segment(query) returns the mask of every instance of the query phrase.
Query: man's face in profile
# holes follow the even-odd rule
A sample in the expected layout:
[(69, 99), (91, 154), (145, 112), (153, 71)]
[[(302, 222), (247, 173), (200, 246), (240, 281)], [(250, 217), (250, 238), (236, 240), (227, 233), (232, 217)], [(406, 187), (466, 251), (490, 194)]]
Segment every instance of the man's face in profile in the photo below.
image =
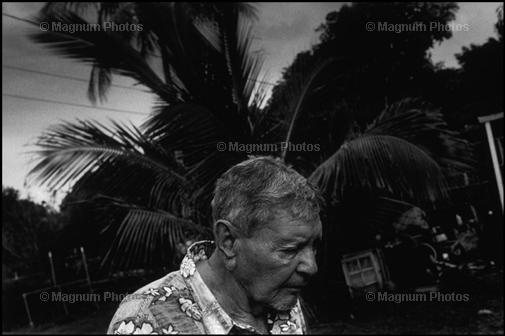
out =
[(281, 210), (273, 220), (253, 232), (251, 237), (240, 238), (237, 256), (237, 265), (234, 275), (246, 289), (251, 300), (279, 311), (290, 310), (296, 303), (301, 290), (307, 283), (309, 278), (317, 272), (316, 258), (316, 246), (321, 239), (322, 227), (319, 218), (310, 222), (292, 219), (287, 212)]

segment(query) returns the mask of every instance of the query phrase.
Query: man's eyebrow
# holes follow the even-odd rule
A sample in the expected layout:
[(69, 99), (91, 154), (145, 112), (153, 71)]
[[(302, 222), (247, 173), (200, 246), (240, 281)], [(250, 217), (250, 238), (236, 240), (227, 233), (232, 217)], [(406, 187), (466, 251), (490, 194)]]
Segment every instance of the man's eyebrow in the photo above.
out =
[[(292, 237), (281, 237), (275, 240), (279, 244), (284, 244), (295, 243), (293, 244), (308, 243), (311, 239), (311, 237), (296, 236)], [(323, 236), (319, 235), (313, 240), (319, 240), (323, 238), (321, 237)]]
[(280, 244), (294, 243), (298, 243), (306, 241), (305, 240), (305, 239), (301, 237), (290, 237), (292, 238), (285, 237), (281, 237), (276, 239), (276, 242)]

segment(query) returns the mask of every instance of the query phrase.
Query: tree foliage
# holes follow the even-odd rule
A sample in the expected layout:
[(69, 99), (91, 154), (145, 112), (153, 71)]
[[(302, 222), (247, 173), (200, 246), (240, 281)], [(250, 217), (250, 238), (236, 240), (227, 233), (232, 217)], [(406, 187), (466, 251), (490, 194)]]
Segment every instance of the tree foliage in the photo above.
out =
[[(363, 126), (372, 121), (379, 111), (393, 102), (406, 97), (423, 97), (424, 91), (433, 71), (433, 67), (429, 58), (429, 49), (452, 35), (451, 30), (433, 29), (418, 31), (409, 30), (400, 32), (379, 30), (379, 25), (386, 24), (408, 25), (417, 22), (438, 24), (444, 26), (454, 19), (457, 8), (456, 3), (394, 2), (392, 3), (356, 3), (345, 5), (338, 11), (328, 13), (325, 20), (316, 31), (320, 33), (319, 42), (308, 51), (299, 53), (291, 65), (285, 69), (280, 84), (274, 88), (270, 104), (275, 109), (283, 100), (283, 96), (290, 94), (290, 84), (295, 81), (300, 69), (315, 67), (322, 60), (332, 57), (338, 60), (333, 68), (327, 70), (327, 78), (331, 78), (331, 89), (327, 91), (322, 100), (325, 104), (345, 102), (352, 110), (358, 123)], [(367, 30), (367, 23), (372, 23), (376, 29)]]
[(65, 219), (56, 211), (43, 204), (38, 204), (28, 199), (24, 199), (19, 196), (19, 191), (9, 187), (2, 187), (2, 263), (6, 268), (7, 276), (13, 276), (14, 272), (19, 274), (24, 273), (34, 273), (35, 271), (43, 269), (40, 262), (44, 255), (53, 245), (54, 240), (61, 232), (66, 223)]
[[(39, 137), (37, 162), (30, 176), (54, 189), (67, 183), (73, 183), (73, 196), (99, 205), (103, 215), (99, 228), (108, 234), (111, 241), (106, 260), (115, 260), (117, 267), (147, 267), (167, 262), (179, 243), (189, 236), (210, 236), (210, 202), (215, 181), (228, 168), (246, 158), (246, 152), (218, 151), (218, 142), (256, 143), (305, 142), (321, 144), (321, 151), (310, 153), (285, 152), (269, 154), (279, 155), (318, 184), (329, 198), (336, 201), (348, 192), (378, 193), (403, 199), (429, 203), (446, 199), (443, 170), (467, 167), (465, 143), (448, 130), (438, 110), (418, 100), (403, 98), (419, 94), (423, 76), (431, 71), (426, 52), (434, 43), (450, 36), (447, 32), (419, 34), (371, 33), (365, 31), (366, 21), (395, 20), (433, 20), (445, 23), (453, 18), (454, 4), (413, 3), (380, 5), (367, 3), (345, 6), (338, 12), (330, 13), (321, 27), (321, 42), (310, 51), (301, 53), (284, 73), (284, 80), (276, 87), (267, 108), (263, 109), (264, 89), (258, 82), (262, 60), (251, 53), (252, 25), (255, 14), (254, 7), (248, 4), (196, 3), (133, 3), (115, 4), (94, 4), (48, 5), (42, 13), (41, 21), (71, 23), (110, 20), (143, 24), (142, 32), (128, 34), (107, 31), (66, 33), (38, 32), (32, 35), (34, 41), (45, 45), (59, 55), (93, 65), (88, 95), (92, 100), (105, 97), (113, 73), (131, 77), (157, 95), (158, 100), (146, 122), (139, 127), (113, 123), (109, 127), (89, 120), (57, 125)], [(155, 71), (156, 64), (161, 66), (161, 71)], [(84, 16), (86, 11), (96, 14)]]

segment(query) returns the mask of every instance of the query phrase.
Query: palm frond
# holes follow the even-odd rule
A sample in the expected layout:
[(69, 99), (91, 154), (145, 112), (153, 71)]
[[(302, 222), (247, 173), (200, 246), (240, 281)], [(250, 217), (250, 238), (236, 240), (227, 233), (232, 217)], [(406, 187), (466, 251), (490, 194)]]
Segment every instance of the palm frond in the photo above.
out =
[[(160, 175), (167, 176), (183, 185), (187, 182), (174, 159), (166, 156), (161, 157), (160, 146), (144, 137), (138, 129), (133, 126), (129, 128), (113, 122), (113, 128), (109, 128), (96, 122), (84, 121), (79, 121), (75, 123), (66, 122), (50, 129), (38, 138), (37, 146), (41, 149), (35, 151), (37, 163), (29, 173), (30, 176), (54, 190), (68, 183), (74, 182), (87, 173), (98, 169), (103, 163), (121, 160), (142, 167), (150, 169)], [(159, 153), (158, 157), (154, 156), (155, 152)]]
[(113, 197), (120, 198), (127, 202), (150, 208), (157, 208), (185, 218), (192, 218), (194, 214), (189, 208), (188, 200), (191, 189), (187, 186), (181, 183), (170, 175), (161, 173), (147, 166), (143, 166), (129, 160), (118, 160), (104, 162), (95, 170), (89, 171), (76, 181), (72, 186), (72, 195), (79, 200), (88, 201), (92, 200), (98, 195), (104, 195), (99, 198), (106, 199), (105, 194), (109, 197)]
[(246, 158), (245, 153), (229, 151), (219, 151), (217, 145), (221, 142), (227, 145), (231, 142), (237, 141), (241, 143), (247, 143), (247, 134), (231, 134), (229, 127), (233, 127), (232, 120), (224, 124), (205, 108), (195, 104), (180, 104), (173, 106), (161, 105), (143, 127), (152, 139), (156, 140), (162, 147), (171, 152), (178, 153), (178, 157), (187, 172), (185, 176), (196, 189), (192, 193), (194, 199), (209, 198), (203, 195), (211, 195), (213, 185), (219, 176), (230, 166), (237, 163)]
[(102, 104), (105, 100), (109, 89), (112, 82), (110, 69), (106, 69), (99, 66), (95, 64), (92, 68), (89, 82), (88, 91), (88, 97), (90, 101), (94, 103), (99, 99)]
[[(164, 84), (138, 51), (131, 46), (130, 42), (118, 33), (105, 31), (89, 31), (89, 29), (78, 29), (74, 32), (37, 32), (30, 35), (31, 39), (38, 43), (46, 45), (58, 54), (72, 59), (76, 59), (94, 66), (122, 75), (130, 77), (145, 85), (160, 97), (169, 101), (173, 100), (176, 93), (172, 88)], [(53, 22), (76, 27), (91, 24), (76, 14), (68, 11), (61, 11), (39, 19), (38, 21)]]
[(440, 164), (443, 168), (464, 171), (472, 170), (475, 163), (472, 146), (469, 142), (461, 138), (457, 132), (449, 130), (447, 123), (444, 120), (441, 112), (429, 104), (418, 99), (406, 98), (391, 105), (383, 110), (382, 112), (366, 130), (364, 134), (377, 135), (390, 135), (404, 139), (415, 144), (424, 150)]
[(189, 220), (177, 217), (165, 211), (137, 208), (130, 204), (117, 204), (130, 209), (127, 215), (123, 220), (117, 232), (114, 240), (101, 265), (113, 261), (118, 264), (116, 267), (129, 267), (141, 265), (144, 267), (155, 264), (159, 264), (160, 260), (166, 264), (170, 256), (170, 252), (174, 251), (178, 243), (183, 243), (191, 233), (200, 235), (207, 238), (211, 236), (209, 229), (196, 224)]
[(262, 66), (262, 58), (257, 54), (250, 53), (253, 40), (251, 20), (250, 22), (247, 17), (240, 14), (240, 8), (235, 6), (228, 6), (224, 5), (221, 9), (221, 14), (216, 19), (219, 30), (219, 34), (223, 53), (226, 60), (226, 64), (232, 85), (232, 95), (234, 103), (238, 106), (239, 115), (247, 112), (248, 105), (251, 100), (253, 91)]
[(319, 186), (328, 199), (337, 202), (343, 199), (347, 192), (359, 190), (384, 196), (392, 196), (401, 200), (419, 204), (434, 203), (448, 198), (446, 181), (438, 164), (424, 151), (410, 142), (397, 137), (386, 135), (364, 135), (346, 143), (333, 155), (317, 168), (308, 179), (313, 183)]
[[(72, 12), (83, 17), (89, 18), (89, 20), (103, 26), (112, 22), (119, 24), (137, 24), (133, 7), (134, 3), (108, 2), (84, 2), (80, 3), (68, 2), (58, 2), (54, 3), (47, 3), (40, 11), (40, 21), (49, 22), (56, 16)], [(88, 97), (94, 104), (98, 100), (103, 103), (111, 83), (112, 70), (107, 67), (101, 67), (100, 63), (95, 63), (92, 70), (90, 80), (88, 91)], [(149, 55), (153, 55), (155, 48), (155, 42), (150, 32), (133, 30), (126, 30), (117, 33), (126, 41), (135, 42), (139, 45), (140, 53), (143, 58), (147, 59)]]
[[(298, 87), (293, 91), (291, 91), (292, 97), (293, 98), (289, 100), (290, 104), (286, 107), (289, 109), (288, 115), (292, 118), (289, 122), (289, 126), (285, 141), (287, 143), (291, 142), (291, 138), (296, 121), (302, 109), (304, 108), (303, 103), (307, 100), (307, 96), (313, 93), (316, 88), (318, 75), (330, 64), (334, 61), (331, 57), (316, 66), (306, 77), (302, 76), (297, 83)], [(282, 153), (282, 159), (285, 160), (287, 152), (287, 146)]]
[[(176, 90), (178, 94), (175, 101), (183, 101), (188, 99), (192, 96), (198, 96), (200, 82), (198, 82), (198, 69), (201, 65), (199, 61), (204, 53), (201, 46), (201, 36), (196, 29), (190, 16), (183, 3), (135, 3), (135, 12), (139, 21), (143, 27), (143, 34), (146, 35), (150, 34), (156, 38), (156, 48), (159, 49), (164, 72), (165, 82)], [(185, 96), (187, 99), (180, 99)]]
[(207, 2), (193, 3), (187, 3), (185, 4), (190, 14), (191, 15), (197, 18), (207, 20), (212, 20), (216, 21), (221, 14), (226, 10), (238, 13), (243, 16), (247, 18), (256, 20), (258, 17), (258, 12), (256, 7), (252, 3), (236, 2), (225, 3)]
[[(90, 10), (96, 11), (100, 11), (100, 8), (102, 3), (98, 2), (48, 2), (41, 8), (40, 13), (44, 15), (52, 15), (56, 13), (59, 13), (63, 11), (72, 11), (80, 15), (86, 14)], [(116, 2), (111, 4), (117, 4)]]
[(180, 151), (186, 165), (192, 165), (204, 158), (210, 152), (214, 150), (217, 142), (223, 140), (223, 136), (226, 132), (226, 125), (222, 123), (219, 119), (215, 118), (209, 110), (202, 106), (197, 104), (184, 103), (173, 106), (164, 104), (155, 107), (152, 115), (142, 126), (146, 133), (151, 138), (158, 142), (165, 150), (172, 151)]

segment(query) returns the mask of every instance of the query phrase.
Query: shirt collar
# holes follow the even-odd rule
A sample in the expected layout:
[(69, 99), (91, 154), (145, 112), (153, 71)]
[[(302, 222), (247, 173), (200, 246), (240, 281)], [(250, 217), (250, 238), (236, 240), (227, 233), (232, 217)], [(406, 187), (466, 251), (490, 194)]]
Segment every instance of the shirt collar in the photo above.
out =
[[(202, 321), (207, 333), (212, 334), (228, 334), (234, 326), (254, 333), (258, 332), (252, 327), (233, 320), (218, 303), (215, 297), (204, 282), (196, 268), (197, 263), (210, 257), (215, 248), (214, 242), (209, 240), (204, 240), (192, 244), (188, 249), (187, 253), (182, 262), (180, 270), (183, 277), (193, 294), (195, 300), (199, 305), (202, 311)], [(279, 333), (296, 334), (303, 333), (301, 324), (304, 324), (303, 317), (298, 303), (289, 313), (277, 314), (268, 318), (271, 333)]]

